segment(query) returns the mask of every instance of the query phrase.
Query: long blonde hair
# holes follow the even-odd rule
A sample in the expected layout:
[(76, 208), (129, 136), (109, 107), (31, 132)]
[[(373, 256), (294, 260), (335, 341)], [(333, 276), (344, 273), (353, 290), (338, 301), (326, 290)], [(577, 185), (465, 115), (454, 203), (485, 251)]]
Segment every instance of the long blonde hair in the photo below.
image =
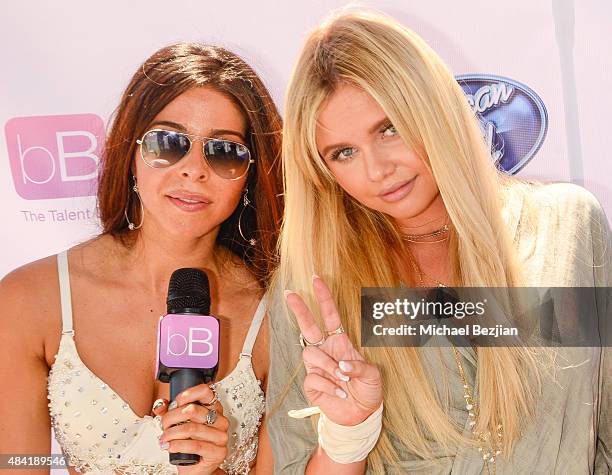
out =
[[(418, 35), (388, 17), (365, 11), (350, 11), (333, 17), (310, 34), (293, 70), (286, 98), (283, 143), (283, 167), (285, 191), (285, 215), (280, 238), (280, 266), (272, 285), (299, 292), (315, 312), (317, 308), (312, 290), (311, 276), (315, 273), (323, 277), (335, 295), (343, 325), (352, 341), (371, 363), (377, 364), (383, 375), (385, 409), (383, 434), (367, 461), (377, 474), (384, 472), (384, 463), (399, 460), (389, 435), (393, 436), (418, 457), (431, 457), (430, 437), (447, 447), (474, 443), (461, 435), (461, 431), (449, 418), (426, 375), (418, 348), (360, 348), (360, 288), (365, 287), (396, 287), (400, 281), (393, 250), (402, 247), (399, 230), (390, 217), (361, 205), (341, 189), (318, 153), (315, 141), (315, 125), (322, 104), (340, 83), (354, 84), (367, 92), (379, 103), (406, 143), (430, 166), (451, 221), (450, 256), (454, 285), (474, 287), (515, 287), (522, 283), (513, 243), (501, 214), (506, 191), (515, 184), (495, 169), (474, 115), (459, 85), (441, 59)], [(476, 430), (496, 432), (497, 424), (504, 424), (504, 454), (510, 454), (524, 417), (530, 415), (535, 393), (529, 377), (535, 364), (532, 354), (524, 348), (478, 348), (478, 388), (480, 412)]]

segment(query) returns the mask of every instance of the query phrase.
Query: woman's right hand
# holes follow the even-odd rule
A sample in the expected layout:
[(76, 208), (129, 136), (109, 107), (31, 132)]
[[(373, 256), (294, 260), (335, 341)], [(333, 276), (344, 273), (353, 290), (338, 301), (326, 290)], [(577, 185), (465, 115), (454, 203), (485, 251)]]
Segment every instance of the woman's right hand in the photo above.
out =
[[(156, 416), (160, 416), (163, 432), (159, 439), (161, 447), (171, 453), (181, 453), (196, 454), (201, 457), (197, 464), (177, 467), (179, 474), (188, 475), (210, 475), (216, 472), (227, 456), (227, 448), (229, 421), (223, 414), (223, 408), (212, 389), (206, 384), (199, 384), (178, 394), (174, 402), (169, 405), (162, 399), (155, 402), (152, 411)], [(208, 416), (214, 410), (216, 414), (213, 421), (209, 422)]]
[(286, 299), (289, 307), (296, 316), (302, 335), (310, 344), (303, 349), (303, 358), (307, 374), (304, 381), (304, 392), (312, 404), (318, 406), (328, 419), (338, 424), (349, 426), (358, 424), (366, 419), (381, 405), (383, 399), (382, 380), (377, 366), (368, 363), (354, 347), (346, 333), (329, 334), (341, 327), (340, 316), (329, 288), (319, 277), (313, 276), (314, 290), (324, 322), (326, 335), (325, 340), (320, 344), (313, 344), (321, 341), (324, 335), (304, 301), (296, 292), (286, 291)]

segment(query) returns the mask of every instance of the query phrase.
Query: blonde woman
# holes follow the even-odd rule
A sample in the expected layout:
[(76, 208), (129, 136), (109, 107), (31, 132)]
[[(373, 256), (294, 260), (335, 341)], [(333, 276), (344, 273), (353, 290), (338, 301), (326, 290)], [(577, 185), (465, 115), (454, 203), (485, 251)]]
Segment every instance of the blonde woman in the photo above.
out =
[[(481, 287), (554, 286), (611, 286), (610, 225), (593, 195), (576, 185), (523, 183), (500, 174), (493, 165), (474, 116), (459, 85), (438, 55), (414, 33), (386, 16), (358, 11), (335, 16), (311, 33), (294, 69), (286, 97), (284, 140), (285, 217), (280, 239), (281, 261), (275, 282), (279, 294), (272, 318), (268, 398), (269, 430), (277, 474), (322, 473), (549, 474), (611, 473), (612, 459), (610, 361), (608, 348), (559, 349), (565, 364), (543, 372), (537, 351), (524, 348), (361, 348), (360, 343), (360, 291), (362, 287), (430, 286)], [(610, 307), (601, 307), (599, 318), (610, 317)], [(317, 424), (305, 417), (320, 412)]]

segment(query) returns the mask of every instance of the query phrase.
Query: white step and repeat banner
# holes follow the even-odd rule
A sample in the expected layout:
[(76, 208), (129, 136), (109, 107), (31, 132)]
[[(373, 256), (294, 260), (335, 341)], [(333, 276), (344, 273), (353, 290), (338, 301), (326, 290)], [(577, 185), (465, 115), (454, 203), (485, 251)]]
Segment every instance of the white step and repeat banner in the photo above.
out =
[[(0, 236), (0, 277), (23, 263), (54, 253), (97, 234), (95, 192), (98, 162), (108, 120), (133, 72), (143, 60), (160, 47), (185, 40), (224, 45), (240, 54), (259, 71), (280, 108), (290, 69), (307, 32), (330, 11), (348, 2), (325, 0), (295, 2), (195, 1), (170, 2), (157, 0), (90, 2), (75, 1), (49, 2), (27, 0), (3, 4), (0, 34), (0, 62), (3, 74), (0, 89), (0, 196), (4, 232)], [(525, 177), (578, 182), (593, 192), (612, 217), (612, 161), (607, 140), (611, 135), (606, 115), (612, 108), (612, 68), (610, 62), (612, 3), (608, 0), (517, 0), (508, 2), (433, 0), (426, 2), (397, 0), (361, 2), (394, 16), (421, 34), (442, 56), (458, 76), (484, 122), (484, 131), (504, 169)]]
[[(98, 233), (95, 194), (98, 162), (108, 120), (133, 72), (144, 59), (161, 47), (181, 40), (220, 44), (242, 55), (261, 74), (280, 108), (291, 67), (307, 33), (331, 10), (348, 4), (342, 1), (324, 0), (293, 2), (236, 0), (231, 2), (146, 0), (91, 2), (72, 0), (53, 2), (23, 0), (3, 4), (0, 33), (0, 64), (3, 72), (0, 87), (0, 194), (3, 231), (0, 235), (0, 276), (29, 261), (58, 252)], [(612, 111), (612, 71), (609, 48), (612, 43), (612, 3), (608, 0), (517, 0), (504, 2), (439, 0), (419, 1), (398, 0), (361, 2), (391, 15), (420, 33), (453, 69), (483, 121), (483, 130), (494, 149), (494, 157), (508, 172), (544, 180), (572, 181), (592, 190), (612, 217), (612, 162), (608, 141), (612, 134), (606, 115)]]

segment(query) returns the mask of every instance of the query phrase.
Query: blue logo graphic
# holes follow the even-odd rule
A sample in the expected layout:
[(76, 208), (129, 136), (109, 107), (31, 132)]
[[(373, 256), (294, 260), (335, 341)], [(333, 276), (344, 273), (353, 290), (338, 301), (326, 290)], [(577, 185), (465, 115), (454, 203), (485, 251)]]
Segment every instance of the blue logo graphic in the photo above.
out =
[(465, 93), (472, 108), (481, 121), (484, 136), (491, 149), (492, 158), (500, 169), (509, 174), (516, 174), (531, 160), (543, 143), (548, 128), (548, 117), (544, 103), (534, 91), (525, 85), (511, 79), (499, 76), (479, 74), (457, 75), (457, 80)]

